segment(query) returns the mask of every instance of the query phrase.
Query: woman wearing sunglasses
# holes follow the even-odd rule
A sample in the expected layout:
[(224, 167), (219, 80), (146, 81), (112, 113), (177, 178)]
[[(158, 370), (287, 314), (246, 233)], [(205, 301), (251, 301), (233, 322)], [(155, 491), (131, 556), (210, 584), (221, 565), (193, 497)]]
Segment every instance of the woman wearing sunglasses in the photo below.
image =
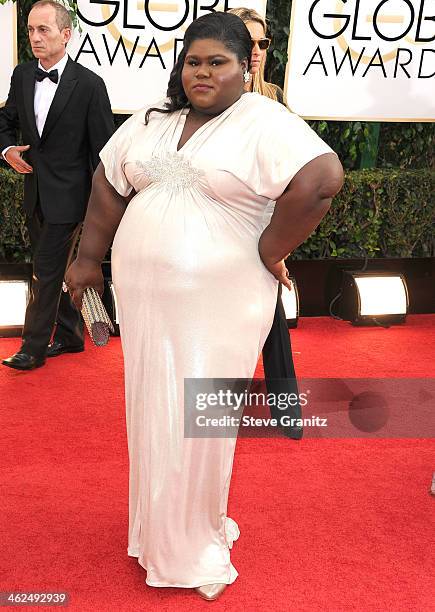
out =
[[(294, 394), (293, 397), (298, 397), (298, 391), (289, 335), (285, 313), (281, 298), (282, 288), (280, 283), (278, 291), (278, 298), (272, 327), (264, 345), (262, 352), (266, 386), (268, 393), (277, 394), (281, 393)], [(264, 74), (267, 52), (271, 41), (266, 36), (267, 27), (265, 21), (255, 10), (241, 7), (227, 11), (240, 17), (245, 24), (251, 36), (252, 46), (251, 65), (250, 72), (251, 78), (245, 85), (245, 90), (259, 93), (285, 105), (283, 91), (276, 85), (265, 81)], [(301, 416), (300, 404), (296, 401), (294, 406), (290, 406), (285, 410), (279, 410), (271, 405), (271, 416), (280, 422), (280, 418), (284, 416), (298, 420)], [(301, 439), (303, 432), (302, 427), (294, 426), (288, 426), (282, 429), (286, 436), (295, 439)]]
[(284, 97), (281, 88), (274, 84), (265, 81), (264, 75), (267, 52), (271, 41), (266, 35), (267, 28), (265, 20), (255, 10), (242, 7), (229, 10), (228, 12), (236, 15), (242, 19), (246, 26), (251, 36), (252, 44), (251, 64), (250, 73), (251, 77), (245, 86), (245, 91), (256, 92), (284, 104)]

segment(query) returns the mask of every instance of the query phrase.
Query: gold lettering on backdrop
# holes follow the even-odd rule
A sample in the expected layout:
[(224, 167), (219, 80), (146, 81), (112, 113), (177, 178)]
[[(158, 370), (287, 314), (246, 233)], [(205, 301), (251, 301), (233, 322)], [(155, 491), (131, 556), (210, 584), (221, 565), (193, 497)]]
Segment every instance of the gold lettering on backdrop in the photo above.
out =
[[(149, 3), (149, 10), (153, 12), (177, 12), (179, 7), (175, 4), (163, 3), (159, 3)], [(139, 1), (137, 7), (140, 10), (144, 10), (145, 6), (144, 1)]]
[[(404, 21), (404, 16), (377, 16), (377, 23), (398, 23), (402, 24)], [(413, 39), (407, 34), (404, 39), (406, 41), (417, 46), (421, 46), (427, 44), (424, 42), (418, 42)], [(373, 23), (373, 15), (367, 15), (365, 20), (369, 23)]]
[[(379, 16), (377, 20), (380, 23), (402, 23), (405, 21), (404, 20), (403, 16), (399, 16), (395, 15), (397, 16)], [(367, 15), (366, 18), (366, 22), (371, 23), (373, 23), (373, 15)]]
[[(364, 64), (369, 64), (373, 59), (373, 55), (363, 55), (360, 57), (361, 53), (354, 50), (346, 41), (344, 34), (341, 34), (337, 40), (340, 47), (345, 53), (348, 49), (353, 59), (357, 59), (360, 58), (359, 61)], [(377, 17), (377, 23), (384, 23), (399, 24), (404, 22), (404, 17), (401, 15), (382, 15)], [(398, 47), (396, 49), (380, 56), (383, 62), (385, 63), (396, 59)], [(403, 39), (411, 44), (419, 46), (426, 44), (423, 42), (417, 42), (408, 35)], [(338, 32), (342, 26), (338, 17), (332, 22), (336, 33)], [(336, 7), (337, 14), (342, 14), (344, 9), (343, 3), (337, 0)], [(366, 22), (372, 24), (374, 17), (373, 13), (366, 16)]]
[[(134, 43), (121, 33), (113, 21), (112, 21), (107, 25), (107, 29), (115, 41), (117, 41), (122, 37), (126, 48), (131, 51), (133, 51)], [(157, 2), (149, 4), (149, 10), (157, 12), (177, 12), (178, 8), (178, 4), (168, 3), (162, 3)], [(161, 54), (173, 50), (174, 46), (174, 37), (158, 47)], [(101, 10), (104, 20), (109, 19), (111, 15), (109, 5), (102, 5)], [(149, 46), (145, 47), (146, 46), (137, 45), (134, 52), (139, 55), (143, 55), (149, 50)], [(139, 0), (137, 4), (137, 10), (144, 10), (145, 5), (144, 0)], [(185, 32), (188, 26), (182, 26), (180, 29)]]

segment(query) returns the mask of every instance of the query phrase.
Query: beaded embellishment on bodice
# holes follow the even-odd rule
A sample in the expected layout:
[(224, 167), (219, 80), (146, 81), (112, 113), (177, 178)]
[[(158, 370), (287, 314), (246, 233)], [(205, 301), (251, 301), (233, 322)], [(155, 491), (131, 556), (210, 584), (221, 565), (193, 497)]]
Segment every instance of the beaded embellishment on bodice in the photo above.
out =
[(144, 162), (137, 160), (135, 163), (137, 168), (140, 168), (151, 183), (161, 182), (165, 190), (172, 191), (177, 191), (192, 188), (196, 186), (200, 177), (204, 175), (203, 170), (193, 167), (190, 161), (181, 154), (172, 152), (168, 152), (160, 156), (154, 156), (148, 161)]

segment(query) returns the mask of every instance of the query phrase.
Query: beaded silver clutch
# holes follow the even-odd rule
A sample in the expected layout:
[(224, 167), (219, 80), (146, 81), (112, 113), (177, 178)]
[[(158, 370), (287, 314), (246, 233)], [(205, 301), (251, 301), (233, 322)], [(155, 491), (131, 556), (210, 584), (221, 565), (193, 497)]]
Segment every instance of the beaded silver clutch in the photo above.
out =
[(86, 288), (83, 295), (81, 312), (90, 336), (93, 342), (97, 346), (102, 346), (106, 345), (109, 339), (110, 332), (114, 333), (114, 328), (100, 297), (97, 291), (93, 288)]

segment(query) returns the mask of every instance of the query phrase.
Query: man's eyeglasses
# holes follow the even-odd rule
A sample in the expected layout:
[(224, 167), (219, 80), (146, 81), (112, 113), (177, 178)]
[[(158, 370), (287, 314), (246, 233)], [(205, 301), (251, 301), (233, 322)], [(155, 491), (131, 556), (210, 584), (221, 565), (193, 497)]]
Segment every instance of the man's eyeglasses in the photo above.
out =
[(252, 45), (253, 48), (257, 43), (260, 49), (261, 50), (266, 50), (270, 47), (271, 39), (267, 38), (262, 38), (260, 39), (251, 39)]

